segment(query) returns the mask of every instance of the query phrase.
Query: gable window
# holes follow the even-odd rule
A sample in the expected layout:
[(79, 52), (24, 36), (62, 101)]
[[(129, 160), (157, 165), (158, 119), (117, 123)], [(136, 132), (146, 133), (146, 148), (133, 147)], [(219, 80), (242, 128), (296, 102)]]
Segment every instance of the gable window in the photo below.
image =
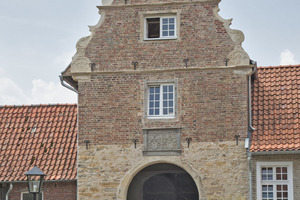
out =
[(176, 17), (174, 16), (165, 16), (163, 17), (149, 17), (145, 18), (145, 38), (146, 40), (159, 39), (176, 39)]
[(293, 200), (293, 183), (292, 166), (292, 162), (257, 162), (257, 199), (262, 200)]

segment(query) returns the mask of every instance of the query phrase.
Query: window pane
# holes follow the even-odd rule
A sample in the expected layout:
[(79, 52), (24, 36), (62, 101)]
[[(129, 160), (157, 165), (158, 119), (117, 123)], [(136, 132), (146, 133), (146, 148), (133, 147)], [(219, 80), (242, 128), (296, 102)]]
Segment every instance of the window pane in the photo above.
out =
[(168, 18), (164, 18), (163, 20), (163, 24), (167, 24), (168, 22)]
[(149, 115), (153, 115), (154, 113), (154, 109), (149, 109)]
[(173, 114), (173, 108), (169, 108), (169, 114)]
[(173, 101), (169, 101), (169, 107), (173, 107)]
[(169, 88), (169, 92), (173, 92), (173, 85), (170, 85)]
[(278, 192), (279, 191), (281, 190), (281, 185), (277, 185), (276, 187)]
[(262, 195), (263, 198), (267, 198), (268, 196), (267, 197), (267, 192), (263, 192)]
[(155, 93), (160, 93), (160, 87), (156, 87), (155, 89)]
[(281, 173), (281, 167), (276, 167), (276, 173)]
[(273, 173), (273, 168), (268, 168), (268, 173)]
[(159, 108), (159, 102), (155, 102), (155, 107), (158, 108)]
[(262, 175), (262, 180), (267, 180), (267, 175), (263, 174)]
[(268, 175), (268, 180), (273, 180), (273, 175), (271, 174)]
[(167, 106), (167, 101), (163, 101), (163, 107), (167, 107), (168, 105)]
[(283, 190), (286, 191), (288, 190), (288, 185), (283, 185)]
[(163, 35), (162, 33), (163, 36), (168, 36), (168, 31), (163, 31)]
[(164, 93), (167, 92), (168, 87), (167, 86), (163, 86), (163, 91)]
[(150, 93), (154, 93), (154, 87), (150, 87)]
[(163, 100), (167, 100), (167, 94), (165, 92), (163, 95)]
[(175, 18), (169, 18), (169, 23), (174, 23)]
[(168, 25), (163, 25), (163, 29), (161, 30), (168, 30)]
[(287, 173), (287, 167), (282, 167), (282, 173)]
[(169, 36), (174, 36), (174, 31), (169, 31)]
[(149, 102), (149, 108), (153, 108), (154, 106), (154, 102)]
[(155, 100), (159, 100), (159, 96), (161, 96), (159, 94), (155, 94)]
[(281, 192), (277, 192), (277, 197), (280, 197), (278, 198), (282, 197), (282, 196)]
[(262, 185), (262, 191), (267, 191), (267, 185)]
[(269, 192), (268, 195), (269, 198), (273, 198), (273, 192)]
[(287, 180), (288, 178), (287, 179), (287, 174), (282, 174), (282, 180)]
[(281, 174), (276, 174), (276, 180), (281, 180)]
[(169, 25), (169, 30), (174, 30), (174, 25), (170, 24), (172, 25)]
[(163, 114), (165, 115), (169, 114), (167, 112), (167, 108), (164, 108), (163, 110)]
[(160, 26), (160, 18), (148, 18), (147, 21), (148, 34), (148, 38), (159, 38)]
[(154, 95), (150, 95), (150, 99), (149, 97), (150, 100), (154, 100)]
[(264, 175), (267, 171), (266, 168), (262, 168), (262, 172)]
[(268, 191), (273, 191), (273, 185), (268, 185)]
[(173, 99), (173, 93), (169, 93), (169, 99)]
[(155, 115), (159, 115), (159, 109), (155, 109)]

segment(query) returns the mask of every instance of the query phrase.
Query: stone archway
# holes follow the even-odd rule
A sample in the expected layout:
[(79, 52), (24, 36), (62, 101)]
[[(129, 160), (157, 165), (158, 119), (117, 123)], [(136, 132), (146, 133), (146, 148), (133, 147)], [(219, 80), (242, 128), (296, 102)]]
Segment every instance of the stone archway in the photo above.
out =
[[(195, 185), (195, 189), (198, 193), (198, 199), (203, 199), (204, 195), (203, 189), (200, 176), (198, 174), (190, 165), (186, 163), (181, 161), (180, 157), (173, 157), (157, 156), (155, 157), (148, 157), (144, 159), (136, 166), (128, 172), (127, 172), (118, 188), (118, 200), (126, 200), (129, 188), (131, 183), (136, 175), (144, 169), (150, 166), (157, 164), (161, 164), (158, 168), (164, 166), (168, 170), (175, 170), (171, 173), (167, 174), (162, 172), (156, 173), (152, 173), (154, 178), (149, 180), (151, 181), (146, 183), (142, 174), (143, 183), (150, 184), (154, 184), (157, 178), (167, 183), (174, 179), (171, 177), (176, 175), (174, 174), (182, 174), (182, 178), (183, 177), (188, 175), (193, 181)], [(171, 184), (170, 182), (168, 188), (172, 191)], [(155, 176), (159, 174), (165, 174), (161, 176)], [(145, 192), (152, 193), (149, 190)], [(171, 164), (171, 165), (164, 165), (162, 164)], [(168, 169), (172, 165), (174, 166)], [(151, 167), (150, 170), (154, 170)]]

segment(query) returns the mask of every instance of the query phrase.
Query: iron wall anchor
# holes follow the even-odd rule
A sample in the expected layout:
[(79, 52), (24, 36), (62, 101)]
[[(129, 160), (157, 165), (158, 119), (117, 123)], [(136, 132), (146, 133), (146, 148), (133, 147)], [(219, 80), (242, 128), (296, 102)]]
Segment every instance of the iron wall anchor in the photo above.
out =
[(136, 70), (136, 67), (138, 63), (137, 61), (132, 61), (132, 63), (130, 64), (134, 65), (134, 70)]
[(185, 64), (185, 68), (187, 68), (187, 62), (189, 61), (188, 57), (187, 59), (183, 59), (183, 61)]
[(91, 67), (91, 71), (94, 71), (95, 65), (95, 63), (90, 63), (89, 66)]
[(86, 144), (86, 149), (88, 149), (88, 143), (90, 143), (90, 140), (84, 140), (84, 141)]
[(188, 143), (188, 149), (189, 147), (190, 141), (192, 141), (192, 138), (186, 138), (186, 140)]
[(236, 135), (234, 136), (236, 139), (236, 146), (238, 146), (238, 140), (240, 137), (240, 135)]
[(132, 139), (132, 141), (133, 141), (135, 145), (135, 150), (136, 148), (136, 143), (140, 140), (136, 139)]

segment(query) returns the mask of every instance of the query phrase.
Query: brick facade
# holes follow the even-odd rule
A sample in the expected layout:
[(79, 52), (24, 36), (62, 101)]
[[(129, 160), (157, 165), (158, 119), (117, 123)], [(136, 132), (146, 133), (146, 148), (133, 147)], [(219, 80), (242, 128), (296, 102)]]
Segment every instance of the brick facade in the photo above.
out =
[[(91, 27), (91, 36), (80, 39), (77, 45), (77, 54), (73, 59), (70, 69), (66, 70), (65, 76), (71, 76), (78, 86), (78, 200), (93, 199), (109, 200), (116, 199), (125, 199), (130, 182), (139, 171), (148, 166), (161, 163), (169, 163), (180, 167), (193, 177), (199, 193), (199, 199), (205, 200), (216, 197), (227, 197), (233, 194), (248, 196), (247, 167), (247, 159), (243, 141), (247, 137), (248, 95), (247, 77), (252, 71), (248, 55), (242, 48), (243, 34), (239, 31), (229, 29), (229, 22), (218, 16), (218, 1), (204, 0), (205, 1), (143, 2), (128, 1), (126, 5), (120, 1), (114, 1), (111, 5), (105, 1), (99, 8), (101, 15), (98, 25)], [(148, 83), (174, 82), (175, 92), (175, 117), (168, 119), (150, 119), (147, 115)], [(179, 141), (180, 145), (179, 154), (171, 154), (166, 151), (159, 152), (156, 156), (150, 153), (145, 154), (145, 130), (170, 130), (175, 128), (180, 135)], [(148, 16), (156, 16), (161, 14), (176, 15), (178, 33), (177, 38), (160, 40), (144, 40), (144, 19)], [(235, 138), (236, 134), (240, 136), (238, 146)], [(132, 61), (139, 62), (135, 70)], [(186, 66), (182, 59), (189, 59)], [(132, 139), (138, 139), (136, 147)], [(187, 138), (192, 139), (188, 147)]]
[[(62, 182), (55, 181), (51, 182), (44, 182), (42, 190), (43, 194), (43, 199), (48, 200), (74, 200), (76, 199), (77, 187), (76, 181), (64, 181)], [(28, 192), (27, 183), (23, 182), (25, 183), (13, 183), (13, 188), (9, 194), (9, 200), (19, 200), (21, 199), (21, 195), (24, 191), (26, 193)], [(9, 184), (6, 184), (7, 187), (9, 187)]]

